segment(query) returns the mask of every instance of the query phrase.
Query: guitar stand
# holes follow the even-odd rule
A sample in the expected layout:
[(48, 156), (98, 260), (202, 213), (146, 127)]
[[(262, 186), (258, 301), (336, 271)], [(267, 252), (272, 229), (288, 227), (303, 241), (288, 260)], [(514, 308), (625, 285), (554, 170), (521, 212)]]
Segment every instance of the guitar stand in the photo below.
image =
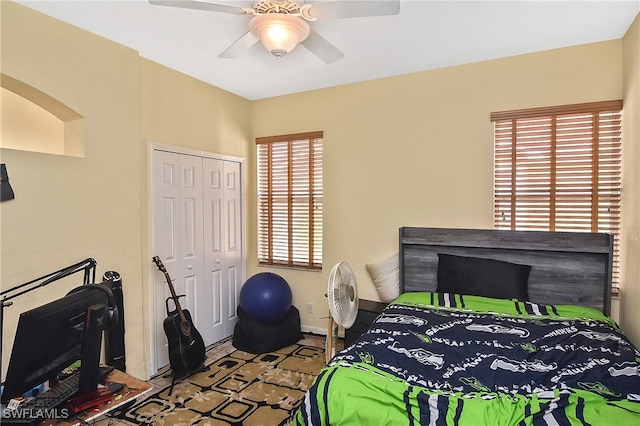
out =
[(204, 365), (204, 363), (203, 363), (198, 370), (194, 371), (191, 373), (185, 376), (183, 376), (179, 378), (174, 375), (172, 369), (172, 380), (168, 394), (168, 396), (171, 396), (173, 391), (174, 386), (177, 380), (181, 380), (186, 378), (195, 373), (204, 372), (209, 370), (209, 367)]
[[(197, 369), (190, 371), (186, 374), (177, 378), (176, 374), (172, 364), (171, 372), (172, 376), (172, 381), (170, 386), (168, 395), (171, 396), (175, 385), (176, 381), (184, 379), (190, 376), (195, 373), (207, 371), (210, 369), (204, 363), (206, 359), (206, 348), (203, 348), (203, 361)], [(174, 292), (172, 287), (170, 284), (170, 288), (172, 292), (172, 297), (168, 297), (165, 301), (165, 305), (167, 317), (168, 318), (175, 315), (178, 312), (179, 306), (177, 301), (179, 297), (184, 297), (184, 295), (177, 296)], [(170, 277), (169, 277), (160, 260), (154, 257), (154, 261), (160, 270), (165, 273), (166, 278), (168, 283), (171, 283)], [(169, 305), (171, 299), (176, 305), (176, 310), (171, 311)], [(171, 359), (171, 353), (170, 356)]]
[[(176, 377), (172, 368), (171, 371), (172, 380), (169, 391), (168, 396), (172, 396), (173, 389), (177, 380), (181, 380), (186, 378), (195, 373), (202, 372), (209, 370), (209, 367), (205, 366), (203, 362), (198, 369), (190, 373), (180, 377)], [(166, 298), (165, 303), (167, 316), (175, 315), (176, 311), (171, 311), (169, 307), (169, 300), (172, 300), (172, 298)], [(184, 295), (181, 295), (177, 297), (184, 297)]]

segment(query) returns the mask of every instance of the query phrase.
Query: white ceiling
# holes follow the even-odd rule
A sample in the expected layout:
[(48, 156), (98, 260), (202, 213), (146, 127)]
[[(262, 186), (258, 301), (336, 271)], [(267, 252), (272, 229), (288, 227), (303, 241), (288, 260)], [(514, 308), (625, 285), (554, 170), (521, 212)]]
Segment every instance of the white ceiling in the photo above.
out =
[[(342, 51), (347, 57), (328, 66), (300, 45), (279, 61), (268, 53), (259, 42), (237, 59), (219, 59), (217, 55), (247, 31), (248, 16), (149, 5), (146, 0), (80, 0), (70, 1), (15, 0), (19, 3), (137, 50), (141, 56), (251, 100), (479, 61), (569, 46), (622, 38), (640, 9), (640, 0), (613, 0), (595, 1), (561, 0), (539, 1), (507, 0), (500, 1), (416, 0), (401, 0), (399, 15), (391, 16), (330, 20), (311, 22), (312, 28)], [(212, 2), (251, 7), (252, 1), (222, 0), (207, 0)]]

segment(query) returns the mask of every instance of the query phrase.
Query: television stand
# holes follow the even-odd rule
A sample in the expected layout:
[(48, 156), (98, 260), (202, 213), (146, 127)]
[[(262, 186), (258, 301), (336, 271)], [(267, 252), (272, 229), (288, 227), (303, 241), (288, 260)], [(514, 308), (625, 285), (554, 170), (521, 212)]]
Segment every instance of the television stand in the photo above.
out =
[(81, 397), (97, 390), (100, 374), (100, 360), (101, 352), (102, 332), (106, 327), (107, 318), (106, 309), (106, 305), (100, 303), (89, 306), (87, 309), (82, 338), (82, 349), (80, 371), (77, 396)]

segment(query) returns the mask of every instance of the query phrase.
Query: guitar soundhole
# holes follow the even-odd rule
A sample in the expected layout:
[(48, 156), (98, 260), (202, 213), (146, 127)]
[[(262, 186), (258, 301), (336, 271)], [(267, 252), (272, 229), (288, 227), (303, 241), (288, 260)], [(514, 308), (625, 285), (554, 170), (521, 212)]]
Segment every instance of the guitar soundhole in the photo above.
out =
[(182, 322), (181, 327), (182, 331), (185, 336), (190, 336), (191, 334), (191, 329), (189, 323), (185, 321), (186, 322)]

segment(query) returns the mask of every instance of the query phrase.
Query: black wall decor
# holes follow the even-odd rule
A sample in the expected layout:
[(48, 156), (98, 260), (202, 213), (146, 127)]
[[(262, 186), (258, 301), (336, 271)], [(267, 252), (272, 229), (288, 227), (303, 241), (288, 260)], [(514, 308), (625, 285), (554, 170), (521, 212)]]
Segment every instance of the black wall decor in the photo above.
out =
[(0, 165), (0, 201), (5, 201), (10, 200), (15, 198), (13, 190), (9, 182), (9, 179), (6, 167), (4, 163)]

